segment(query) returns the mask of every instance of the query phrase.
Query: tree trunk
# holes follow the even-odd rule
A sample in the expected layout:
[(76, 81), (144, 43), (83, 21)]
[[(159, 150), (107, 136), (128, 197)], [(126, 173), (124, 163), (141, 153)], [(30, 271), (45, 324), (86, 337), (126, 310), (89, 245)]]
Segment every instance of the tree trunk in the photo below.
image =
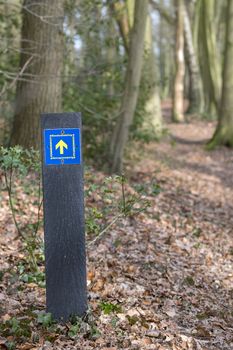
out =
[(22, 78), (17, 82), (16, 100), (15, 113), (11, 138), (11, 145), (19, 144), (27, 148), (32, 147), (39, 148), (40, 142), (40, 125), (39, 121), (41, 112), (59, 112), (61, 109), (61, 103), (62, 99), (61, 92), (61, 80), (63, 60), (63, 37), (62, 28), (64, 15), (63, 4), (63, 0), (24, 0), (22, 33), (21, 46), (21, 68), (28, 63), (28, 67)]
[(137, 0), (126, 0), (127, 12), (128, 18), (129, 28), (132, 29), (134, 22), (134, 17), (135, 5), (135, 1)]
[[(162, 125), (162, 121), (161, 104), (158, 85), (157, 81), (158, 77), (156, 69), (156, 65), (157, 65), (153, 49), (152, 29), (152, 25), (151, 16), (148, 14), (146, 25), (145, 38), (144, 50), (145, 54), (145, 61), (143, 65), (142, 82), (142, 89), (145, 82), (147, 89), (147, 94), (145, 104), (145, 109), (146, 115), (143, 121), (140, 125), (142, 125), (142, 132), (146, 135), (152, 138), (159, 138), (161, 135), (163, 126)], [(120, 3), (115, 3), (115, 6), (116, 19), (119, 23), (118, 24), (119, 28), (124, 26), (124, 38), (123, 42), (128, 43), (128, 38), (132, 29), (133, 24), (134, 6), (134, 0), (127, 0), (126, 5), (127, 5), (127, 21), (125, 19), (125, 15), (126, 11), (123, 11), (123, 7), (119, 7)], [(129, 50), (127, 43), (125, 49), (127, 53)], [(121, 9), (121, 12), (116, 12), (117, 4), (118, 6), (118, 11)], [(125, 23), (127, 22), (129, 24), (120, 25), (120, 23)], [(145, 95), (144, 91), (141, 93)]]
[(205, 104), (205, 111), (210, 115), (214, 116), (218, 112), (220, 100), (221, 90), (221, 68), (219, 55), (218, 48), (216, 42), (216, 38), (214, 22), (215, 14), (215, 2), (212, 0), (198, 0), (197, 3), (196, 11), (197, 20), (196, 20), (198, 28), (197, 29), (198, 35), (196, 35), (196, 43), (199, 50), (199, 59), (204, 92)]
[(174, 84), (173, 103), (173, 109), (172, 113), (173, 121), (178, 122), (184, 122), (184, 96), (183, 98), (184, 90), (184, 77), (185, 71), (184, 48), (184, 0), (175, 0), (176, 6), (176, 71)]
[(190, 81), (189, 104), (189, 108), (188, 113), (194, 113), (198, 114), (202, 112), (203, 108), (201, 80), (198, 62), (197, 61), (197, 56), (194, 49), (192, 33), (191, 24), (189, 15), (187, 7), (187, 0), (184, 6), (184, 29), (185, 43), (187, 64), (188, 68)]
[(109, 21), (107, 41), (107, 49), (106, 60), (110, 68), (108, 69), (110, 74), (110, 78), (108, 84), (108, 96), (113, 97), (115, 92), (114, 89), (114, 81), (113, 77), (114, 73), (114, 64), (116, 60), (116, 32), (115, 23), (112, 18), (113, 18), (114, 12), (113, 14), (113, 10), (110, 6), (108, 10)]
[(125, 5), (119, 2), (112, 2), (114, 3), (110, 3), (110, 7), (114, 16), (115, 16), (116, 21), (119, 28), (119, 31), (121, 35), (123, 42), (124, 48), (127, 54), (129, 53), (129, 34), (130, 30), (129, 25), (128, 10)]
[(146, 117), (144, 118), (142, 128), (145, 133), (153, 136), (160, 137), (162, 132), (162, 118), (161, 109), (160, 98), (157, 80), (158, 80), (158, 76), (156, 70), (157, 63), (155, 57), (153, 48), (152, 29), (152, 22), (151, 17), (152, 16), (148, 15), (146, 26), (145, 39), (145, 61), (143, 67), (143, 78), (146, 82), (149, 87), (148, 95), (145, 104)]
[[(159, 61), (160, 83), (160, 90), (161, 98), (164, 99), (170, 97), (170, 93), (172, 73), (172, 65), (174, 60), (172, 59), (173, 49), (171, 44), (171, 40), (170, 36), (171, 30), (174, 30), (175, 23), (174, 18), (170, 16), (167, 12), (160, 9), (164, 9), (164, 0), (159, 0), (159, 8), (155, 7), (155, 2), (151, 3), (152, 7), (159, 11), (160, 16), (159, 17)], [(169, 26), (166, 25), (169, 24)]]
[(225, 48), (225, 56), (223, 74), (223, 83), (222, 92), (221, 105), (219, 113), (219, 120), (217, 128), (213, 137), (208, 146), (210, 149), (217, 145), (224, 145), (229, 147), (233, 147), (233, 90), (233, 64), (232, 66), (233, 58), (233, 0), (228, 0), (227, 11), (226, 35)]
[(134, 24), (132, 30), (130, 39), (129, 56), (125, 82), (125, 87), (121, 107), (121, 114), (117, 121), (113, 135), (112, 141), (110, 147), (110, 152), (111, 172), (121, 172), (124, 149), (128, 138), (129, 128), (132, 123), (137, 101), (142, 68), (143, 58), (144, 35), (145, 33), (146, 21), (148, 13), (148, 0), (141, 1), (136, 1), (134, 15)]

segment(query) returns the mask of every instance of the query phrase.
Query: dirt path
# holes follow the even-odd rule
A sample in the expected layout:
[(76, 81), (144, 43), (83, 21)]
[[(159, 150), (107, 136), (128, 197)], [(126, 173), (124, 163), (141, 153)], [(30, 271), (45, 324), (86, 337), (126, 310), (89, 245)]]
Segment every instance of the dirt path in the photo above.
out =
[[(233, 276), (232, 270), (233, 216), (232, 196), (233, 192), (233, 155), (232, 151), (223, 149), (208, 153), (204, 149), (204, 143), (209, 139), (213, 132), (213, 125), (200, 123), (185, 125), (169, 125), (172, 136), (170, 143), (163, 143), (149, 146), (148, 153), (150, 158), (147, 163), (143, 161), (137, 165), (139, 169), (144, 165), (144, 171), (153, 172), (153, 168), (157, 166), (161, 170), (157, 177), (158, 181), (164, 183), (164, 193), (157, 199), (154, 209), (160, 212), (162, 219), (156, 226), (163, 230), (166, 223), (167, 227), (164, 239), (160, 242), (166, 242), (163, 255), (167, 264), (167, 269), (170, 273), (170, 285), (167, 291), (172, 290), (177, 293), (173, 299), (173, 304), (176, 309), (176, 314), (172, 319), (181, 333), (188, 334), (203, 348), (210, 349), (229, 349), (233, 347), (232, 338), (232, 298)], [(149, 162), (154, 159), (153, 165)]]

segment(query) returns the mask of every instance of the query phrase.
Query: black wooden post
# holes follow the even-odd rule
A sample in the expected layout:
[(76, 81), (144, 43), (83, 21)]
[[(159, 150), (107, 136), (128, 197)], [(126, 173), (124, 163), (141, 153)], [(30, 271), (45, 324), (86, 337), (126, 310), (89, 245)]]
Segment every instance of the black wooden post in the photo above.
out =
[(78, 113), (63, 113), (59, 114), (51, 113), (41, 115), (42, 137), (42, 155), (44, 214), (46, 282), (46, 296), (47, 312), (50, 312), (56, 320), (65, 321), (72, 315), (82, 316), (85, 312), (87, 308), (86, 275), (85, 239), (84, 226), (84, 204), (83, 181), (83, 170), (81, 150), (81, 115)]

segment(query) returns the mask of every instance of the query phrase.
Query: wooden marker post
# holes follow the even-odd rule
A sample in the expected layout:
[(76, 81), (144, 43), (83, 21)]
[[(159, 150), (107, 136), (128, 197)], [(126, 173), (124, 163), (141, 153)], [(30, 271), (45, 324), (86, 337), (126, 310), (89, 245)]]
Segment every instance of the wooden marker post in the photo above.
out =
[(71, 113), (51, 114), (42, 114), (41, 120), (42, 132), (43, 194), (44, 202), (45, 257), (46, 273), (46, 296), (47, 312), (50, 312), (55, 319), (61, 321), (67, 321), (71, 315), (83, 316), (87, 308), (86, 275), (85, 237), (84, 228), (84, 202), (83, 179), (83, 170), (81, 150), (81, 115), (78, 113)]

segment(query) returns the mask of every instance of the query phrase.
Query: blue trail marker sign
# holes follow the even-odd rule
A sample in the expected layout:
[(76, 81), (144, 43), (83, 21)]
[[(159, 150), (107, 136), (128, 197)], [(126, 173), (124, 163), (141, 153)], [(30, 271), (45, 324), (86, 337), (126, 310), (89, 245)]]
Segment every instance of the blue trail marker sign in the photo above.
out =
[(46, 296), (47, 312), (51, 312), (54, 318), (64, 322), (72, 315), (82, 316), (85, 312), (87, 308), (86, 277), (85, 239), (84, 232), (84, 211), (83, 170), (81, 152), (81, 115), (78, 113), (73, 113), (51, 114), (42, 114), (41, 120), (42, 132), (42, 157), (44, 212), (45, 250), (46, 280)]
[(80, 132), (80, 128), (64, 128), (60, 129), (44, 129), (44, 140), (45, 162), (46, 165), (57, 164), (81, 164), (81, 153)]

